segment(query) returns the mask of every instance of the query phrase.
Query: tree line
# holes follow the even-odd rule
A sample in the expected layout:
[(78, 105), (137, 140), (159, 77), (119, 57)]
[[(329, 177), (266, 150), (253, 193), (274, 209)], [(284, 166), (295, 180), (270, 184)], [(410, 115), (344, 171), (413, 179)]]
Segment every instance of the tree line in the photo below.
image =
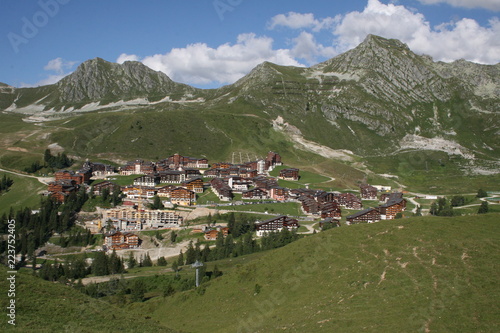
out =
[[(456, 195), (448, 199), (443, 197), (439, 197), (436, 201), (432, 202), (430, 207), (429, 214), (436, 216), (452, 216), (456, 215), (454, 211), (454, 207), (458, 207), (466, 205), (470, 201), (464, 196), (460, 195)], [(483, 200), (477, 212), (479, 214), (487, 213), (489, 211), (488, 202)], [(479, 188), (476, 198), (482, 198), (487, 196), (487, 192)]]
[(70, 257), (64, 262), (58, 262), (57, 260), (52, 264), (45, 261), (36, 274), (41, 278), (50, 281), (58, 281), (64, 283), (68, 281), (84, 278), (91, 274), (99, 276), (114, 274), (120, 274), (125, 272), (123, 260), (114, 251), (109, 255), (103, 252), (96, 252), (91, 264), (87, 264), (87, 258), (79, 257)]
[(69, 167), (74, 164), (74, 160), (68, 157), (65, 152), (59, 153), (53, 156), (50, 149), (46, 149), (44, 153), (43, 162), (37, 161), (33, 162), (30, 166), (24, 168), (24, 171), (30, 173), (35, 173), (43, 168), (57, 169), (61, 169)]
[(295, 230), (291, 231), (284, 227), (281, 231), (268, 233), (261, 237), (259, 242), (253, 239), (253, 229), (249, 229), (246, 233), (235, 239), (231, 233), (226, 236), (219, 230), (215, 243), (215, 247), (211, 249), (207, 243), (201, 250), (201, 244), (199, 240), (194, 244), (191, 240), (185, 253), (181, 250), (177, 260), (172, 264), (172, 268), (177, 271), (180, 266), (193, 264), (195, 261), (207, 262), (254, 253), (281, 247), (293, 242), (301, 237)]
[(13, 185), (14, 181), (9, 177), (8, 178), (6, 174), (4, 174), (0, 181), (0, 194), (9, 190), (9, 188)]
[[(54, 233), (62, 233), (71, 229), (76, 221), (76, 215), (88, 198), (84, 188), (81, 188), (78, 192), (70, 194), (65, 202), (62, 204), (50, 197), (42, 197), (39, 211), (33, 211), (28, 208), (22, 208), (15, 211), (12, 206), (8, 214), (3, 213), (0, 223), (0, 233), (5, 235), (8, 231), (8, 220), (15, 220), (16, 224), (16, 253), (20, 253), (22, 257), (18, 264), (20, 266), (24, 265), (26, 258), (36, 261), (35, 250), (46, 243)], [(3, 240), (0, 244), (0, 252), (4, 257), (7, 249), (7, 243)]]

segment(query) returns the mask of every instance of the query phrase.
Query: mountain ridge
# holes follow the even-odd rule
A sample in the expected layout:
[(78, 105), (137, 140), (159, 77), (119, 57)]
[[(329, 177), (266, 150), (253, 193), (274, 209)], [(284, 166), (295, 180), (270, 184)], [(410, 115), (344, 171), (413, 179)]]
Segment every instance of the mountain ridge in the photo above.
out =
[[(359, 46), (328, 60), (308, 68), (278, 65), (265, 61), (236, 82), (216, 89), (199, 89), (175, 82), (162, 73), (154, 71), (137, 62), (115, 64), (99, 59), (87, 60), (72, 74), (53, 85), (33, 88), (0, 89), (0, 110), (17, 113), (24, 113), (29, 121), (39, 122), (62, 117), (78, 117), (91, 111), (159, 112), (157, 121), (163, 124), (158, 128), (151, 126), (150, 131), (168, 131), (173, 120), (171, 111), (176, 110), (183, 119), (189, 114), (191, 127), (175, 135), (182, 143), (193, 139), (187, 134), (194, 132), (205, 138), (223, 136), (228, 151), (232, 142), (239, 141), (228, 127), (230, 123), (220, 119), (213, 123), (214, 117), (225, 114), (231, 117), (252, 115), (272, 129), (279, 132), (295, 145), (296, 138), (335, 150), (348, 150), (359, 156), (390, 156), (408, 152), (426, 150), (443, 152), (449, 156), (459, 157), (463, 169), (479, 170), (475, 163), (483, 159), (490, 169), (498, 169), (500, 161), (500, 146), (494, 138), (500, 134), (500, 124), (497, 115), (500, 108), (500, 65), (482, 65), (459, 60), (452, 63), (434, 62), (430, 57), (414, 54), (407, 45), (397, 40), (369, 35)], [(133, 144), (147, 144), (160, 149), (166, 144), (138, 134)], [(96, 135), (104, 140), (112, 135), (103, 128)], [(252, 135), (265, 135), (271, 142), (273, 134), (268, 132)], [(95, 147), (86, 145), (87, 153), (92, 153)], [(257, 145), (247, 147), (252, 151), (261, 148)], [(124, 136), (130, 132), (123, 129)]]

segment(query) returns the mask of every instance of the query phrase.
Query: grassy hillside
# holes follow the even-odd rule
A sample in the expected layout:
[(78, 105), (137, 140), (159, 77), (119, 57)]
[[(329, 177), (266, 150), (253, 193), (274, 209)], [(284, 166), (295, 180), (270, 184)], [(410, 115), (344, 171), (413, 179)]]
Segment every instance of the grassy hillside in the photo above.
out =
[[(149, 332), (175, 332), (159, 324), (155, 320), (143, 318), (146, 316), (134, 316), (126, 310), (92, 298), (64, 285), (48, 282), (32, 276), (28, 273), (17, 273), (16, 284), (16, 326), (8, 325), (5, 310), (0, 326), (0, 331), (5, 332), (135, 332), (143, 331), (146, 326)], [(4, 294), (0, 300), (1, 307), (5, 309), (9, 300), (6, 296), (8, 288), (6, 277), (7, 272), (3, 265), (0, 269), (0, 288)]]
[(32, 178), (23, 177), (0, 171), (0, 178), (5, 174), (14, 181), (13, 185), (7, 192), (0, 194), (0, 215), (9, 212), (11, 205), (15, 209), (19, 209), (23, 207), (29, 207), (38, 209), (40, 204), (40, 191), (46, 190), (46, 186), (41, 183), (36, 179)]
[(135, 308), (138, 313), (148, 313), (155, 319), (177, 329), (189, 332), (361, 332), (491, 332), (500, 330), (500, 289), (498, 285), (500, 254), (500, 226), (498, 214), (451, 218), (416, 218), (337, 228), (307, 238), (266, 254), (260, 258), (242, 266), (203, 286), (204, 292), (189, 291), (166, 298), (155, 298)]

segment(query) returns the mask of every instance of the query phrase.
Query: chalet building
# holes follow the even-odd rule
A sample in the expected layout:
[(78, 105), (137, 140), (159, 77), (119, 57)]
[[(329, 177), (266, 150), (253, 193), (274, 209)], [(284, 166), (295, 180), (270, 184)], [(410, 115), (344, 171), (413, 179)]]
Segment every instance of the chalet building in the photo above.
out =
[(182, 187), (178, 187), (176, 188), (171, 190), (169, 196), (171, 203), (174, 204), (185, 206), (190, 206), (196, 204), (196, 193), (193, 191)]
[(233, 166), (227, 168), (214, 168), (205, 171), (203, 175), (206, 177), (215, 177), (224, 178), (233, 176), (237, 177), (250, 178), (256, 177), (258, 175), (257, 170), (253, 169), (249, 169), (245, 167)]
[(174, 154), (166, 159), (166, 163), (168, 164), (171, 169), (176, 169), (180, 167), (197, 168), (205, 169), (208, 168), (208, 160), (204, 158), (199, 159), (197, 158), (188, 157), (182, 156), (178, 154)]
[(278, 183), (276, 179), (274, 178), (268, 178), (263, 176), (259, 176), (252, 179), (253, 182), (255, 187), (263, 188), (264, 189), (269, 190), (274, 187), (278, 186)]
[(228, 186), (235, 192), (240, 192), (240, 193), (248, 190), (249, 188), (253, 183), (252, 181), (238, 176), (232, 176), (227, 179)]
[(288, 189), (283, 187), (276, 186), (270, 189), (269, 190), (270, 198), (277, 201), (283, 201), (287, 200), (288, 196)]
[(133, 185), (135, 186), (139, 186), (154, 187), (160, 183), (160, 177), (153, 174), (148, 174), (150, 175), (146, 175), (138, 177), (133, 180)]
[(319, 202), (320, 203), (326, 203), (337, 202), (335, 193), (330, 192), (326, 192), (321, 190), (315, 194), (315, 200)]
[(380, 211), (376, 208), (368, 208), (366, 209), (353, 214), (346, 217), (347, 223), (348, 225), (352, 224), (363, 223), (372, 223), (377, 222), (381, 220), (381, 216)]
[(293, 168), (286, 168), (288, 169), (284, 169), (280, 170), (279, 176), (278, 178), (280, 179), (292, 181), (296, 181), (299, 180), (299, 169)]
[(324, 218), (329, 218), (340, 219), (342, 215), (341, 213), (341, 209), (340, 208), (336, 202), (328, 202), (321, 204), (320, 208), (321, 214), (321, 218), (326, 219)]
[(267, 199), (269, 198), (269, 194), (268, 193), (265, 189), (259, 188), (255, 188), (245, 191), (242, 192), (242, 198), (245, 199)]
[(203, 179), (199, 177), (198, 177), (196, 178), (195, 178), (183, 181), (181, 185), (187, 189), (196, 193), (203, 193), (204, 188), (203, 185)]
[(399, 192), (394, 192), (390, 193), (385, 193), (381, 194), (380, 199), (381, 202), (385, 202), (386, 203), (391, 200), (402, 199), (403, 197), (403, 193)]
[(138, 159), (134, 161), (130, 161), (125, 165), (120, 168), (120, 174), (123, 175), (144, 174), (152, 174), (156, 172), (155, 166), (153, 162), (147, 162), (143, 160), (139, 159)]
[(186, 180), (186, 173), (182, 171), (176, 170), (168, 170), (164, 171), (158, 172), (159, 180), (160, 183), (170, 183), (179, 184)]
[(227, 169), (234, 165), (233, 164), (226, 162), (217, 162), (219, 163), (214, 163), (211, 165), (211, 169)]
[(92, 173), (90, 169), (81, 169), (76, 172), (72, 171), (64, 170), (62, 170), (55, 172), (55, 179), (56, 181), (63, 180), (71, 180), (75, 181), (76, 185), (79, 185), (85, 183), (89, 183)]
[(241, 177), (248, 178), (253, 178), (258, 176), (258, 171), (255, 169), (241, 169), (240, 174)]
[(303, 195), (298, 198), (299, 203), (301, 201), (302, 209), (306, 214), (310, 214), (317, 215), (320, 213), (320, 206), (318, 202), (314, 200), (311, 196), (307, 195)]
[(323, 229), (326, 225), (330, 225), (333, 227), (340, 227), (341, 225), (340, 221), (337, 219), (329, 217), (326, 218), (318, 222), (320, 228)]
[(275, 166), (280, 166), (282, 165), (281, 156), (277, 153), (270, 151), (270, 153), (269, 151), (265, 160), (265, 168), (267, 171), (271, 171), (273, 170)]
[(171, 193), (172, 190), (178, 188), (177, 186), (173, 185), (167, 185), (156, 189), (157, 191), (157, 195), (160, 197), (170, 197)]
[(369, 200), (376, 200), (378, 197), (378, 189), (373, 186), (366, 184), (361, 184), (360, 187), (360, 194), (362, 199)]
[(49, 183), (48, 186), (49, 195), (57, 201), (60, 202), (64, 202), (67, 197), (72, 193), (76, 193), (79, 188), (75, 180), (69, 179), (61, 179)]
[(386, 203), (378, 207), (381, 215), (381, 219), (386, 220), (390, 220), (395, 219), (396, 214), (405, 211), (407, 202), (403, 197), (403, 193), (391, 193)]
[(117, 186), (117, 185), (109, 181), (105, 181), (100, 183), (94, 184), (92, 186), (94, 196), (95, 195), (101, 195), (103, 190), (106, 189), (108, 189), (109, 193), (112, 194), (114, 190), (115, 186)]
[(204, 171), (203, 176), (207, 178), (211, 177), (216, 178), (216, 177), (220, 178), (220, 168), (211, 168), (213, 169), (206, 170)]
[(163, 161), (156, 162), (155, 166), (156, 172), (163, 172), (171, 170), (168, 164), (167, 164), (164, 159)]
[(192, 179), (197, 178), (202, 176), (202, 175), (199, 169), (191, 168), (179, 168), (179, 171), (184, 172), (186, 180), (187, 179)]
[(190, 190), (185, 188), (172, 185), (168, 185), (157, 189), (157, 195), (160, 197), (164, 197), (169, 198), (171, 203), (180, 205), (189, 206), (196, 203), (196, 193)]
[(140, 240), (138, 236), (132, 233), (128, 232), (116, 231), (105, 235), (105, 239), (104, 243), (106, 246), (107, 250), (114, 250), (131, 249), (138, 248), (140, 244)]
[(108, 209), (103, 211), (103, 220), (106, 221), (111, 220), (118, 229), (125, 230), (141, 230), (144, 228), (166, 228), (179, 227), (183, 222), (183, 218), (174, 211), (162, 210), (155, 210), (145, 209), (139, 210), (132, 207), (117, 207), (119, 208)]
[(360, 198), (359, 198), (355, 195), (351, 193), (341, 193), (336, 195), (336, 200), (340, 206), (343, 206), (348, 209), (361, 209), (362, 207), (362, 203)]
[(387, 202), (390, 196), (390, 193), (382, 193), (380, 196), (380, 197), (379, 201), (382, 202)]
[(112, 175), (115, 173), (115, 169), (113, 166), (105, 164), (100, 163), (96, 163), (88, 161), (86, 161), (83, 165), (82, 169), (90, 169), (92, 173), (92, 175), (97, 177), (102, 176)]
[(217, 226), (216, 228), (212, 228), (207, 230), (205, 230), (204, 235), (205, 240), (213, 241), (217, 239), (219, 232), (221, 232), (225, 239), (229, 233), (229, 229), (230, 228), (226, 227)]
[(261, 175), (266, 173), (266, 161), (262, 159), (258, 160), (257, 159), (256, 165), (256, 169), (258, 174)]
[(297, 188), (299, 189), (293, 189), (289, 190), (289, 198), (293, 200), (298, 200), (300, 197), (305, 196), (313, 198), (315, 195), (317, 191), (317, 190), (301, 188)]
[(153, 198), (156, 194), (156, 189), (151, 187), (128, 186), (127, 186), (121, 187), (121, 191), (125, 194), (127, 198), (132, 199), (139, 199), (137, 198), (148, 199)]
[(371, 185), (376, 188), (377, 188), (378, 191), (383, 192), (388, 192), (392, 190), (391, 186), (375, 185)]
[(297, 230), (300, 226), (297, 219), (294, 219), (284, 215), (275, 217), (265, 221), (255, 223), (256, 232), (257, 236), (261, 237), (267, 233), (274, 232), (278, 232), (285, 228), (289, 230)]
[(223, 179), (219, 178), (215, 178), (210, 181), (211, 187), (214, 193), (218, 196), (220, 200), (224, 201), (228, 201), (232, 200), (233, 196), (232, 190), (230, 186), (225, 183)]

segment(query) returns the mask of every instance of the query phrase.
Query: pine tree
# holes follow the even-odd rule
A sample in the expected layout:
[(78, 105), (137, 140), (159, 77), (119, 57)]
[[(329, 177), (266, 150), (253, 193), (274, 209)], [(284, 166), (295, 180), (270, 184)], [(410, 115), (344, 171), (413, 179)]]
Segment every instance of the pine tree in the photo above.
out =
[(477, 194), (476, 197), (479, 198), (487, 197), (487, 195), (488, 195), (486, 191), (482, 189), (479, 189)]
[(137, 262), (134, 256), (133, 252), (129, 252), (128, 262), (127, 262), (129, 270), (130, 269), (134, 268), (137, 264)]
[(209, 261), (211, 252), (210, 248), (208, 244), (205, 244), (204, 248), (201, 253), (201, 261), (204, 262)]
[(197, 261), (201, 259), (201, 244), (199, 239), (197, 239), (195, 246), (195, 261)]
[(233, 253), (233, 252), (235, 245), (233, 240), (233, 236), (230, 234), (225, 238), (224, 245), (224, 249), (223, 253), (224, 257), (222, 258), (227, 258), (231, 256)]
[(124, 270), (123, 264), (121, 259), (117, 255), (115, 250), (114, 249), (110, 256), (108, 262), (109, 267), (108, 269), (110, 274), (115, 274), (122, 273)]
[(167, 261), (165, 257), (159, 257), (157, 261), (157, 266), (167, 266)]
[(109, 268), (108, 259), (107, 255), (103, 252), (97, 252), (92, 263), (91, 268), (92, 273), (97, 276), (108, 275), (109, 273)]
[(422, 216), (422, 209), (420, 205), (419, 204), (416, 208), (416, 210), (414, 214), (414, 216)]
[(489, 210), (488, 202), (486, 201), (482, 201), (481, 205), (478, 210), (478, 214), (484, 214), (488, 212)]
[(431, 204), (429, 212), (430, 214), (435, 216), (438, 215), (438, 207), (436, 202), (432, 202), (432, 204)]
[(153, 204), (151, 205), (151, 209), (157, 210), (165, 208), (159, 196), (155, 195), (153, 199)]
[(193, 242), (191, 240), (186, 251), (186, 257), (185, 264), (188, 265), (189, 265), (195, 262), (196, 260), (196, 254), (195, 250), (193, 246)]
[(182, 251), (181, 249), (179, 256), (177, 260), (177, 264), (179, 267), (184, 265), (184, 256)]
[(229, 233), (234, 233), (235, 231), (235, 226), (236, 222), (235, 220), (235, 216), (233, 212), (232, 212), (229, 214), (227, 226), (229, 229)]
[(214, 254), (215, 258), (214, 259), (216, 260), (225, 258), (224, 241), (224, 236), (222, 232), (220, 230), (217, 235), (216, 242), (216, 244)]
[(255, 243), (252, 236), (252, 233), (246, 233), (243, 237), (243, 248), (242, 250), (243, 254), (249, 254), (254, 252), (254, 249)]
[(143, 260), (142, 261), (142, 266), (145, 267), (149, 267), (153, 266), (153, 265), (152, 261), (149, 255), (149, 253), (146, 253)]
[(177, 238), (177, 233), (176, 235), (175, 231), (172, 230), (170, 234), (170, 239), (172, 243), (175, 243)]

